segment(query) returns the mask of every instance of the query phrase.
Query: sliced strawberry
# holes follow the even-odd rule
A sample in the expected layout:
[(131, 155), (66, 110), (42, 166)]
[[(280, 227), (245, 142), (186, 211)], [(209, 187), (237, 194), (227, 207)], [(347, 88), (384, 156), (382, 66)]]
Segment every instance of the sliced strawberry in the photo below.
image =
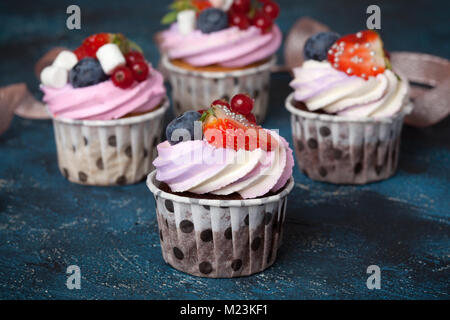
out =
[(235, 150), (244, 149), (250, 151), (260, 148), (266, 151), (270, 151), (277, 147), (277, 141), (265, 130), (261, 127), (249, 121), (242, 115), (232, 112), (226, 107), (219, 105), (214, 105), (204, 113), (201, 118), (203, 122), (203, 132), (205, 137), (208, 142), (218, 148), (232, 148)]
[(383, 73), (385, 69), (390, 67), (389, 60), (385, 54), (382, 41), (378, 34), (372, 30), (365, 30), (367, 31), (362, 31), (342, 37), (335, 42), (328, 52), (328, 60), (333, 67), (350, 75), (355, 75), (367, 79), (371, 76), (375, 76), (380, 73)]

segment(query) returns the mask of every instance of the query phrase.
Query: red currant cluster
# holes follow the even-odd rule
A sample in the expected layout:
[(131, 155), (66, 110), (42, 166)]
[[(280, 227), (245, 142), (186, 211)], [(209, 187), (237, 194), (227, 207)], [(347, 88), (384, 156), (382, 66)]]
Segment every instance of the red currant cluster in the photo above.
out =
[(258, 0), (259, 5), (252, 7), (252, 0), (234, 0), (229, 12), (229, 24), (232, 26), (236, 26), (243, 30), (247, 29), (252, 25), (260, 29), (265, 33), (270, 31), (275, 20), (278, 17), (280, 9), (279, 5), (274, 0)]
[(149, 68), (147, 63), (144, 57), (140, 52), (136, 51), (131, 51), (125, 55), (126, 62), (126, 66), (120, 66), (115, 69), (112, 74), (111, 79), (115, 85), (123, 89), (130, 87), (136, 79), (139, 82), (144, 81), (148, 76), (149, 72)]

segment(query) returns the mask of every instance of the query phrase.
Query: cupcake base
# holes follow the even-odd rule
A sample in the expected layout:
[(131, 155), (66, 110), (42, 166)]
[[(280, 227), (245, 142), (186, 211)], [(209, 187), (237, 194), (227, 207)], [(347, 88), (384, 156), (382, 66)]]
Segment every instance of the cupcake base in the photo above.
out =
[(161, 247), (164, 260), (174, 268), (192, 275), (213, 278), (225, 278), (246, 276), (263, 271), (274, 263), (281, 240), (287, 201), (287, 195), (292, 189), (294, 184), (291, 178), (285, 187), (277, 194), (256, 199), (238, 200), (203, 199), (181, 196), (163, 191), (158, 187), (158, 183), (155, 179), (155, 171), (148, 176), (147, 185), (155, 197)]
[(315, 113), (307, 111), (302, 103), (296, 102), (291, 94), (286, 101), (286, 107), (291, 113), (291, 123), (296, 157), (298, 165), (304, 174), (314, 180), (342, 184), (363, 184), (383, 180), (388, 178), (395, 174), (397, 168), (400, 150), (400, 144), (401, 132), (405, 115), (411, 111), (412, 106), (406, 106), (403, 111), (389, 118), (377, 119), (372, 118), (354, 119), (320, 113)]
[(217, 67), (202, 68), (198, 69), (190, 67), (179, 61), (172, 62), (167, 56), (163, 56), (162, 61), (163, 66), (168, 72), (170, 81), (172, 88), (172, 99), (176, 115), (179, 115), (187, 111), (205, 109), (209, 106), (212, 101), (222, 98), (229, 100), (236, 94), (241, 93), (248, 93), (255, 101), (253, 111), (258, 123), (262, 122), (266, 116), (268, 105), (268, 97), (270, 85), (270, 69), (275, 64), (276, 58), (275, 56), (261, 64), (257, 64), (244, 68), (236, 70), (222, 70)]
[(57, 149), (58, 165), (61, 172), (69, 181), (80, 184), (89, 185), (106, 186), (132, 184), (143, 180), (149, 172), (153, 169), (152, 162), (156, 155), (156, 146), (161, 140), (162, 129), (161, 122), (170, 103), (166, 99), (158, 108), (142, 115), (106, 121), (94, 120), (78, 120), (53, 118), (54, 130)]

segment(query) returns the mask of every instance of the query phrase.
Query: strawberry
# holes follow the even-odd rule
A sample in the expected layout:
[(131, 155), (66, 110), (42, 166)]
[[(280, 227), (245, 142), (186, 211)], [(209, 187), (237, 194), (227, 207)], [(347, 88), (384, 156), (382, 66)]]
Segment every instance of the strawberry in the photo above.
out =
[(196, 8), (197, 12), (202, 12), (202, 11), (207, 9), (213, 6), (212, 5), (209, 1), (210, 0), (192, 0), (192, 5)]
[(372, 30), (368, 30), (344, 36), (337, 40), (328, 51), (328, 60), (333, 67), (350, 75), (355, 75), (363, 78), (367, 80), (370, 76), (375, 76), (380, 73), (383, 73), (386, 68), (390, 68), (389, 60), (385, 54), (382, 41), (378, 34)]
[(106, 33), (100, 33), (89, 36), (85, 39), (82, 44), (82, 48), (83, 46), (90, 57), (96, 57), (96, 53), (99, 48), (105, 44), (110, 43), (110, 34)]
[(261, 127), (249, 121), (242, 115), (233, 112), (225, 106), (219, 105), (214, 105), (203, 113), (200, 119), (203, 123), (203, 131), (205, 139), (211, 144), (218, 148), (232, 148), (235, 150), (244, 149), (250, 151), (260, 148), (266, 151), (270, 151), (277, 147), (278, 143), (268, 132)]
[(87, 57), (91, 57), (88, 52), (84, 46), (81, 46), (79, 47), (73, 51), (76, 55), (79, 61)]

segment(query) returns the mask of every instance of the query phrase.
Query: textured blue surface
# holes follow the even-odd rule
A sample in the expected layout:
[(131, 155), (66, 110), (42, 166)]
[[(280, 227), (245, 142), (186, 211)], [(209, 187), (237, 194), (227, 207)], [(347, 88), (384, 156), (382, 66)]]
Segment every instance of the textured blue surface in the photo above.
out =
[[(70, 183), (61, 176), (57, 167), (51, 121), (32, 121), (15, 118), (9, 131), (0, 137), (0, 298), (141, 299), (272, 299), (425, 298), (448, 299), (450, 291), (450, 118), (432, 128), (420, 129), (405, 127), (399, 169), (396, 176), (386, 181), (363, 186), (338, 186), (310, 181), (295, 168), (296, 186), (289, 199), (284, 240), (277, 262), (264, 273), (241, 279), (205, 279), (188, 276), (173, 269), (164, 263), (160, 252), (153, 198), (144, 183), (131, 186), (107, 188), (85, 187)], [(152, 42), (152, 35), (159, 27), (159, 19), (164, 11), (164, 1), (96, 2), (79, 1), (82, 11), (82, 31), (65, 30), (65, 9), (70, 2), (64, 1), (22, 1), (16, 3), (7, 1), (0, 4), (0, 85), (25, 81), (37, 96), (39, 95), (32, 69), (36, 60), (51, 47), (57, 45), (76, 46), (84, 36), (97, 31), (121, 31), (142, 45), (148, 57), (157, 62), (157, 51)], [(450, 58), (448, 7), (445, 1), (381, 1), (383, 36), (387, 47), (393, 50), (413, 50), (432, 53)], [(285, 33), (298, 16), (308, 15), (325, 22), (343, 34), (364, 28), (366, 1), (281, 1), (283, 10), (279, 23)], [(274, 74), (272, 80), (270, 111), (265, 127), (280, 129), (282, 135), (291, 139), (288, 113), (283, 106), (284, 99), (289, 93), (289, 74)], [(382, 274), (381, 290), (370, 291), (366, 287), (366, 267), (373, 264), (380, 266)], [(82, 275), (82, 290), (66, 289), (66, 267), (73, 264), (80, 266)]]

